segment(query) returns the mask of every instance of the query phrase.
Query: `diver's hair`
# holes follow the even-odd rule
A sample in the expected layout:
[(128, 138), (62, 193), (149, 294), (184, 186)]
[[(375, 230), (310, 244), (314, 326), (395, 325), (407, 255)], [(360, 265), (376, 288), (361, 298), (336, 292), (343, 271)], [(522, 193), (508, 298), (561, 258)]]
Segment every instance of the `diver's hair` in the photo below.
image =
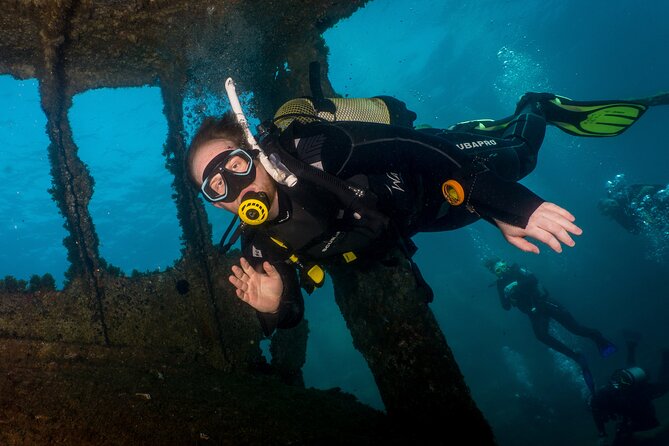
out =
[(493, 256), (494, 257), (489, 257), (485, 259), (483, 263), (485, 267), (491, 271), (491, 272), (494, 271), (494, 267), (497, 262), (501, 260), (499, 257)]
[(209, 141), (219, 139), (226, 139), (230, 141), (237, 147), (244, 148), (248, 148), (242, 127), (238, 123), (234, 114), (232, 111), (228, 111), (218, 118), (210, 116), (205, 118), (196, 132), (189, 147), (186, 159), (186, 167), (189, 177), (198, 188), (202, 179), (194, 177), (192, 169), (193, 160), (200, 149)]

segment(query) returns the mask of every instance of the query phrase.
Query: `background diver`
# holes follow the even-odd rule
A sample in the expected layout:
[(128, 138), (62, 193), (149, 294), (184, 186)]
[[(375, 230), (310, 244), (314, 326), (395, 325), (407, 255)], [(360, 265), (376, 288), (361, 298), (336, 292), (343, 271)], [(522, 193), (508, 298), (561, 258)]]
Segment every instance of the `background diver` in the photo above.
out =
[[(536, 239), (560, 253), (563, 245), (575, 246), (572, 236), (583, 232), (574, 222), (574, 216), (561, 206), (547, 202), (518, 182), (535, 168), (547, 121), (573, 134), (589, 136), (616, 136), (636, 121), (649, 106), (660, 102), (617, 103), (616, 109), (631, 117), (606, 126), (608, 103), (600, 103), (598, 118), (581, 125), (585, 113), (568, 100), (551, 94), (528, 93), (521, 98), (512, 117), (499, 121), (470, 121), (446, 130), (412, 128), (415, 115), (396, 99), (386, 101), (389, 118), (385, 123), (325, 121), (319, 114), (300, 119), (278, 113), (275, 120), (290, 118), (278, 129), (276, 125), (258, 148), (274, 157), (275, 164), (289, 169), (299, 180), (294, 188), (277, 182), (257, 159), (258, 154), (244, 136), (244, 131), (230, 115), (205, 119), (191, 143), (187, 159), (188, 172), (205, 199), (217, 207), (239, 214), (246, 223), (239, 228), (243, 256), (228, 280), (236, 287), (237, 296), (256, 310), (266, 336), (278, 328), (294, 327), (303, 317), (304, 306), (299, 284), (309, 292), (322, 284), (323, 275), (319, 262), (362, 262), (381, 258), (398, 245), (409, 260), (415, 249), (410, 238), (417, 233), (458, 229), (482, 218), (498, 227), (507, 241), (523, 251), (538, 253), (540, 249), (527, 239)], [(424, 283), (412, 261), (419, 283)]]
[[(607, 384), (597, 390), (591, 399), (590, 404), (592, 414), (600, 439), (599, 445), (607, 444), (606, 422), (615, 421), (615, 434), (611, 446), (634, 445), (634, 433), (653, 429), (659, 426), (660, 422), (657, 418), (653, 400), (665, 395), (669, 389), (669, 349), (662, 349), (660, 366), (656, 381), (651, 380), (646, 370), (638, 366), (636, 359), (637, 340), (631, 337), (627, 342), (628, 353), (626, 367), (614, 371)], [(661, 444), (666, 444), (667, 437)]]
[(602, 214), (614, 220), (630, 233), (637, 234), (648, 231), (663, 232), (669, 225), (667, 220), (669, 213), (669, 185), (663, 184), (628, 184), (624, 174), (618, 174), (611, 180), (607, 181), (606, 190), (607, 196), (598, 202), (598, 208)]
[(575, 335), (587, 338), (593, 341), (602, 357), (607, 357), (616, 352), (616, 346), (604, 337), (600, 331), (581, 325), (566, 308), (550, 297), (548, 292), (539, 283), (535, 275), (530, 271), (514, 263), (510, 265), (505, 261), (497, 258), (488, 258), (484, 263), (487, 268), (497, 276), (496, 285), (501, 305), (507, 311), (515, 307), (528, 316), (537, 339), (552, 349), (572, 359), (581, 367), (585, 381), (591, 392), (594, 392), (594, 382), (585, 357), (582, 353), (573, 350), (549, 333), (549, 324), (552, 319)]

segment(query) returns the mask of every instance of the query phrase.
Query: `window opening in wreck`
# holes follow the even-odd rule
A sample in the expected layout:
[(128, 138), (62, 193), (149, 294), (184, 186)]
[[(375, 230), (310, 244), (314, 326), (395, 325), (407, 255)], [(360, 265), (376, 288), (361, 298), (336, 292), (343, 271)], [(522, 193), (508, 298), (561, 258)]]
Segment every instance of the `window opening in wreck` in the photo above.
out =
[[(187, 90), (183, 104), (184, 127), (186, 143), (188, 147), (197, 130), (205, 117), (210, 116), (219, 117), (229, 110), (229, 102), (224, 89), (217, 93), (213, 93), (208, 88), (191, 86)], [(217, 246), (234, 216), (230, 213), (217, 208), (206, 202), (200, 196), (204, 204), (208, 219), (212, 227), (212, 243)], [(257, 138), (257, 127), (261, 121), (254, 114), (251, 109), (253, 94), (237, 91), (241, 105), (252, 133)], [(239, 248), (239, 240), (232, 248)], [(220, 86), (224, 85), (224, 81), (220, 81)]]
[(0, 233), (0, 276), (4, 286), (6, 275), (27, 282), (34, 275), (43, 276), (48, 273), (55, 279), (57, 287), (62, 288), (65, 272), (69, 267), (66, 250), (62, 240), (68, 235), (63, 226), (64, 221), (49, 191), (52, 185), (48, 153), (49, 139), (46, 133), (46, 118), (41, 107), (37, 79), (17, 80), (8, 75), (0, 75), (0, 153), (2, 160), (0, 171), (0, 214), (2, 218), (2, 229)]
[(168, 131), (160, 89), (153, 87), (135, 88), (105, 88), (87, 91), (74, 97), (69, 116), (80, 159), (86, 164), (94, 180), (94, 191), (88, 208), (100, 242), (100, 255), (105, 261), (129, 276), (135, 270), (139, 272), (162, 270), (173, 265), (180, 256), (182, 230), (177, 219), (176, 205), (173, 199), (173, 176), (167, 169), (163, 151)]

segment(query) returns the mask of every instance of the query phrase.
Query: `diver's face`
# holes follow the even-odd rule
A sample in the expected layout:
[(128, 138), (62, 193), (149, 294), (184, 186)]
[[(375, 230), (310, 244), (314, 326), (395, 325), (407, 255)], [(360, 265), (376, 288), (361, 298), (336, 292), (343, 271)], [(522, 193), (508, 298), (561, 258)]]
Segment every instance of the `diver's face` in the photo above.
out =
[(503, 261), (498, 261), (494, 266), (494, 272), (496, 276), (501, 278), (502, 276), (508, 272), (509, 268), (507, 263)]
[(276, 185), (261, 164), (253, 162), (245, 151), (240, 151), (231, 141), (224, 139), (217, 139), (208, 142), (201, 146), (193, 160), (191, 168), (194, 177), (198, 179), (198, 183), (205, 198), (215, 206), (229, 211), (236, 214), (242, 198), (246, 192), (265, 192), (271, 201), (270, 216), (272, 216), (275, 205)]

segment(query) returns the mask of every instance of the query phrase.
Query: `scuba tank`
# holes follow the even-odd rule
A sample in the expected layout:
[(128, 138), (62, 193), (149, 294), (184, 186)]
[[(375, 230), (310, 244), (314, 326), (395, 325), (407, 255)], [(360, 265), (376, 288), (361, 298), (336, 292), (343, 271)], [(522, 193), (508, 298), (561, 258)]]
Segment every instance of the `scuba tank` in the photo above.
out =
[(647, 381), (647, 375), (644, 369), (637, 366), (616, 370), (611, 376), (610, 381), (612, 386), (617, 389), (625, 389), (635, 387)]
[(272, 123), (282, 132), (295, 120), (304, 124), (319, 121), (329, 122), (344, 121), (354, 121), (386, 124), (412, 128), (417, 115), (406, 107), (405, 103), (391, 96), (379, 96), (367, 98), (325, 98), (322, 91), (320, 72), (320, 64), (312, 61), (309, 66), (309, 80), (311, 92), (311, 96), (292, 99), (281, 105), (275, 114)]

